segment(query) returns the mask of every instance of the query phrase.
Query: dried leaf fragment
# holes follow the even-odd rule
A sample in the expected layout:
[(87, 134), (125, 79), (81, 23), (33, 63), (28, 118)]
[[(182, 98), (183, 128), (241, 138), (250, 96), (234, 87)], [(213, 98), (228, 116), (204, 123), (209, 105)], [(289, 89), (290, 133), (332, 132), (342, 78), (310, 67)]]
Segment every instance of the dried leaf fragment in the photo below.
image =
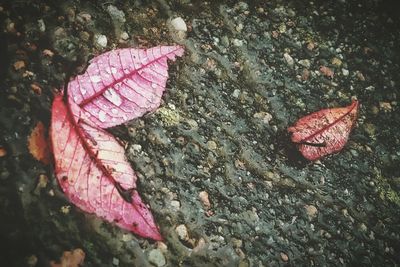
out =
[(0, 157), (3, 157), (7, 155), (7, 150), (2, 146), (0, 146)]
[(15, 70), (19, 70), (25, 67), (26, 66), (24, 61), (20, 60), (21, 61), (16, 61), (14, 64), (14, 68)]
[[(96, 127), (88, 121), (84, 114), (79, 112), (79, 107), (72, 103), (69, 107), (65, 104), (62, 95), (57, 95), (53, 102), (51, 135), (53, 151), (55, 158), (55, 172), (59, 183), (66, 196), (77, 206), (86, 212), (93, 213), (125, 229), (132, 231), (138, 235), (156, 240), (162, 240), (161, 236), (150, 211), (142, 201), (136, 189), (136, 182), (137, 178), (131, 166), (125, 157), (124, 149), (112, 135), (104, 130)], [(80, 114), (82, 117), (74, 117), (74, 114)]]
[(49, 164), (51, 160), (51, 155), (49, 147), (48, 139), (47, 134), (47, 130), (42, 122), (39, 121), (36, 125), (35, 127), (28, 138), (28, 148), (33, 157), (38, 160), (45, 164)]
[(324, 156), (340, 151), (346, 143), (357, 117), (358, 107), (359, 106), (358, 101), (353, 101), (351, 105), (341, 108), (333, 108), (321, 110), (308, 115), (298, 120), (293, 126), (288, 128), (288, 130), (292, 135), (291, 140), (298, 145), (298, 149), (302, 153), (304, 157), (310, 160), (316, 160)]
[(63, 254), (60, 259), (60, 263), (56, 263), (55, 261), (51, 261), (50, 264), (51, 267), (76, 267), (83, 266), (84, 261), (85, 257), (85, 254), (83, 250), (78, 248), (71, 251), (64, 251)]
[(34, 93), (38, 95), (41, 95), (42, 91), (42, 89), (38, 84), (34, 83), (32, 85), (31, 83), (31, 88)]

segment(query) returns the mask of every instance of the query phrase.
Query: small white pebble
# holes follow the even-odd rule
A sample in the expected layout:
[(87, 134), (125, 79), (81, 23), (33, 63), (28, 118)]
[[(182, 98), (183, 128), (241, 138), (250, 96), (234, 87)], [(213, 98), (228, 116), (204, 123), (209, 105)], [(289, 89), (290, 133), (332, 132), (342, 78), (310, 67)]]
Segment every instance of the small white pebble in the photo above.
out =
[(120, 37), (121, 39), (126, 41), (129, 37), (128, 33), (124, 31), (124, 32), (121, 33)]
[(105, 48), (107, 45), (107, 37), (104, 35), (96, 35), (95, 37), (95, 41), (98, 47), (101, 48)]
[(186, 32), (187, 31), (187, 27), (185, 21), (180, 17), (178, 17), (172, 20), (171, 21), (171, 25), (174, 29), (178, 31), (182, 31)]

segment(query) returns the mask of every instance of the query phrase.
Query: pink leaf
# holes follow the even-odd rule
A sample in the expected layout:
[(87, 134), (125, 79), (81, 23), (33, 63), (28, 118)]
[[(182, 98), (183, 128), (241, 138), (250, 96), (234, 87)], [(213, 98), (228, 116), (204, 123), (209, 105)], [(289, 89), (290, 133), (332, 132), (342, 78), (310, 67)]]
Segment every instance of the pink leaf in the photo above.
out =
[(69, 83), (68, 90), (69, 102), (74, 102), (85, 112), (89, 120), (99, 127), (104, 128), (111, 127), (141, 116), (148, 112), (155, 110), (160, 104), (161, 99), (168, 77), (168, 68), (167, 59), (175, 60), (176, 56), (181, 56), (185, 50), (180, 46), (160, 46), (147, 49), (138, 49), (130, 48), (113, 50), (96, 57), (92, 60), (85, 73), (77, 77)]
[(64, 102), (62, 96), (56, 96), (53, 102), (52, 111), (51, 132), (52, 144), (55, 160), (55, 170), (58, 181), (64, 192), (71, 201), (84, 211), (94, 213), (110, 222), (114, 222), (121, 227), (129, 230), (141, 236), (158, 240), (162, 239), (150, 211), (142, 202), (136, 190), (136, 177), (130, 165), (125, 159), (123, 147), (119, 144), (111, 134), (95, 126), (88, 120), (84, 112), (72, 101), (68, 107)]
[(299, 150), (303, 155), (306, 158), (310, 160), (316, 160), (326, 155), (340, 151), (347, 142), (351, 130), (357, 118), (358, 106), (358, 101), (354, 101), (351, 105), (341, 108), (336, 108), (324, 109), (306, 116), (298, 120), (293, 127), (288, 128), (289, 132), (293, 133), (291, 138), (294, 143), (298, 144)]

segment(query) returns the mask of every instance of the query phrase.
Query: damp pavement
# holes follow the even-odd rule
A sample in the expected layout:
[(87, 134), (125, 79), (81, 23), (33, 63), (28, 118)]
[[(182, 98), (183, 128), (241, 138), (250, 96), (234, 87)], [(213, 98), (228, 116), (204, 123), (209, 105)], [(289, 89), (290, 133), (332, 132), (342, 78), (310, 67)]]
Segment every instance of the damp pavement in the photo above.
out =
[[(399, 21), (395, 1), (273, 1), (236, 2), (232, 1), (106, 1), (100, 2), (79, 1), (14, 1), (0, 4), (1, 32), (0, 105), (1, 156), (0, 191), (0, 263), (9, 266), (49, 266), (50, 260), (58, 260), (64, 251), (80, 248), (86, 253), (85, 266), (398, 266), (400, 261), (400, 211), (399, 58)], [(139, 176), (138, 189), (144, 201), (149, 204), (165, 240), (159, 243), (143, 239), (77, 209), (63, 195), (54, 176), (53, 168), (34, 160), (27, 150), (27, 137), (39, 120), (49, 127), (50, 107), (55, 91), (62, 87), (67, 76), (82, 73), (91, 57), (112, 49), (124, 47), (148, 47), (175, 44), (185, 45), (186, 54), (170, 66), (170, 76), (161, 106), (156, 112), (109, 130), (126, 144), (126, 155)], [(304, 160), (290, 141), (287, 129), (300, 117), (323, 108), (348, 105), (354, 98), (361, 103), (358, 122), (342, 152), (314, 162)]]

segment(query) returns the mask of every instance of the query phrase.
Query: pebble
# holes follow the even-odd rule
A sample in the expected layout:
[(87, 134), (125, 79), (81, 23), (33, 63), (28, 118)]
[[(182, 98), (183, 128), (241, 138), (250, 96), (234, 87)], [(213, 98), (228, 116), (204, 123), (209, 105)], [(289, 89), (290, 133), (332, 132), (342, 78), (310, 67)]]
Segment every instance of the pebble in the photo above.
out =
[(345, 69), (342, 69), (342, 73), (344, 76), (348, 76), (349, 74), (349, 70)]
[(150, 262), (156, 266), (159, 267), (164, 266), (166, 263), (165, 257), (164, 256), (160, 249), (154, 249), (150, 251), (148, 257), (149, 262)]
[(203, 205), (206, 209), (210, 209), (211, 205), (209, 200), (209, 196), (208, 192), (204, 191), (201, 191), (199, 194), (200, 201), (201, 201)]
[(282, 261), (287, 262), (289, 259), (288, 255), (283, 252), (282, 253), (281, 251), (280, 256), (282, 260)]
[(133, 239), (133, 238), (132, 234), (123, 234), (122, 237), (122, 241), (127, 242), (134, 240)]
[(114, 21), (118, 21), (120, 23), (124, 23), (126, 21), (124, 12), (120, 10), (116, 7), (112, 5), (109, 5), (107, 8), (107, 10), (111, 17)]
[(279, 27), (278, 29), (280, 33), (285, 33), (286, 31), (286, 26), (283, 22)]
[(42, 53), (44, 56), (53, 57), (54, 56), (54, 52), (52, 52), (52, 51), (48, 49), (44, 49)]
[(333, 58), (331, 63), (336, 66), (339, 67), (342, 65), (342, 62), (339, 58), (335, 57)]
[(125, 31), (121, 33), (120, 38), (125, 41), (128, 40), (129, 36), (127, 32)]
[(253, 117), (258, 119), (262, 119), (263, 123), (269, 124), (269, 123), (272, 119), (273, 118), (272, 115), (266, 112), (258, 112), (253, 115)]
[(89, 41), (90, 39), (90, 34), (86, 31), (81, 31), (79, 34), (80, 39), (85, 42)]
[(45, 188), (47, 185), (49, 180), (47, 176), (44, 174), (40, 174), (39, 176), (39, 180), (37, 186), (37, 187), (41, 188)]
[(315, 45), (313, 42), (309, 42), (307, 45), (307, 49), (310, 51), (314, 50), (315, 46)]
[(293, 66), (294, 65), (294, 61), (292, 57), (287, 53), (284, 53), (284, 58), (289, 66)]
[(178, 235), (179, 239), (185, 241), (189, 239), (188, 230), (187, 232), (187, 227), (183, 224), (179, 225), (178, 225), (175, 230)]
[(325, 66), (321, 66), (319, 70), (323, 75), (329, 78), (333, 78), (334, 74), (333, 70), (332, 70), (329, 68)]
[(35, 267), (37, 265), (38, 259), (36, 255), (32, 255), (28, 257), (26, 262), (28, 267)]
[(311, 218), (313, 218), (317, 215), (318, 211), (316, 207), (313, 205), (305, 205), (304, 207), (308, 216)]
[(379, 102), (380, 111), (381, 110), (385, 112), (388, 112), (392, 110), (392, 107), (390, 103), (388, 102)]
[(365, 78), (363, 74), (359, 71), (357, 71), (356, 74), (357, 78), (361, 81), (365, 81)]
[(173, 28), (177, 31), (182, 31), (186, 32), (187, 30), (187, 26), (185, 22), (181, 17), (176, 17), (178, 18), (172, 19), (170, 23)]
[(176, 200), (172, 200), (170, 204), (173, 209), (175, 210), (179, 210), (180, 208), (180, 202)]
[(243, 46), (243, 40), (240, 40), (235, 38), (235, 39), (232, 40), (232, 44), (237, 47), (239, 47)]
[(307, 69), (303, 69), (301, 77), (302, 80), (304, 81), (308, 80), (310, 75), (310, 71)]
[(112, 263), (113, 265), (118, 266), (119, 264), (119, 259), (114, 257), (113, 256)]
[(105, 48), (107, 45), (107, 37), (104, 35), (96, 35), (95, 38), (96, 45), (100, 48)]
[(302, 66), (308, 68), (310, 68), (311, 65), (310, 60), (306, 59), (301, 59), (303, 60), (299, 60), (298, 63)]
[(90, 22), (91, 20), (91, 15), (88, 13), (84, 12), (80, 12), (77, 16), (77, 21), (83, 24), (86, 23)]
[(232, 97), (237, 98), (238, 98), (240, 94), (240, 90), (239, 89), (235, 89), (233, 93), (232, 92)]
[(217, 149), (217, 145), (215, 141), (210, 140), (210, 141), (207, 142), (207, 147), (211, 150), (215, 150)]
[(43, 19), (40, 19), (36, 22), (38, 22), (39, 29), (41, 32), (45, 32), (46, 31), (46, 27), (44, 22)]

